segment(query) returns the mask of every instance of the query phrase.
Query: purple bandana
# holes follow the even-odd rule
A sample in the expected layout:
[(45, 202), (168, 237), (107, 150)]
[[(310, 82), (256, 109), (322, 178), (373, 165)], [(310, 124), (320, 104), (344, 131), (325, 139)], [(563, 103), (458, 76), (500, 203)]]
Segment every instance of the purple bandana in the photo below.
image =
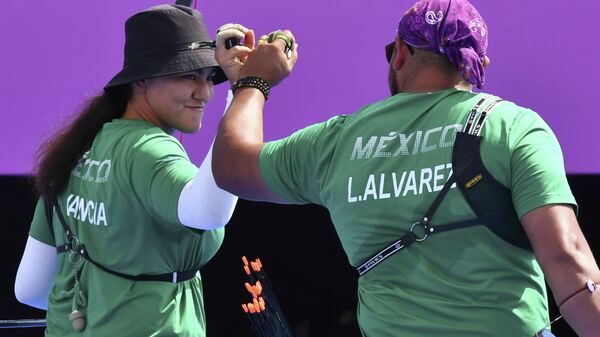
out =
[(435, 52), (444, 55), (459, 69), (465, 80), (481, 89), (484, 82), (484, 75), (483, 60), (486, 54), (488, 42), (487, 38), (488, 34), (487, 26), (478, 12), (468, 0), (421, 0), (405, 13), (399, 23), (397, 32), (399, 37), (414, 47)]

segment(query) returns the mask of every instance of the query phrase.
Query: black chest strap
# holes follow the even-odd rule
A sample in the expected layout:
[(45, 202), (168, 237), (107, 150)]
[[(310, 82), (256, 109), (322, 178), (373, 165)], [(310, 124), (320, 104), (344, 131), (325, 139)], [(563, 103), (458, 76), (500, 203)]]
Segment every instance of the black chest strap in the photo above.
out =
[[(115, 276), (134, 281), (154, 281), (176, 283), (185, 281), (194, 278), (198, 271), (198, 269), (161, 274), (149, 274), (129, 275), (114, 271), (102, 265), (91, 258), (84, 244), (80, 243), (78, 239), (68, 225), (66, 220), (57, 201), (53, 203), (54, 207), (54, 211), (57, 215), (59, 219), (66, 238), (66, 244), (56, 246), (57, 254), (69, 252), (80, 256), (100, 269)], [(52, 223), (52, 212), (46, 214), (47, 215), (51, 231), (53, 234)]]
[[(486, 96), (479, 100), (472, 108), (462, 132), (457, 132), (452, 155), (452, 174), (420, 221), (414, 223), (408, 232), (398, 240), (392, 243), (362, 264), (357, 269), (360, 277), (378, 264), (395, 253), (417, 242), (423, 241), (433, 234), (479, 225), (484, 225), (502, 239), (520, 248), (531, 251), (532, 249), (513, 206), (510, 190), (501, 185), (488, 171), (483, 164), (480, 153), (481, 138), (479, 135), (486, 119), (492, 111), (502, 100), (492, 96)], [(455, 223), (432, 226), (431, 222), (438, 208), (450, 189), (455, 184), (477, 217)], [(479, 113), (479, 108), (487, 102), (491, 101), (483, 111)]]

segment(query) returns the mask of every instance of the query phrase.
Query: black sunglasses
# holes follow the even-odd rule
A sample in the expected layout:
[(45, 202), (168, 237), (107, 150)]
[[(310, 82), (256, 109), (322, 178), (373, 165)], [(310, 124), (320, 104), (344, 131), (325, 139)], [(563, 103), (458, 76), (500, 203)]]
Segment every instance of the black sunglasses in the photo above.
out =
[[(395, 42), (391, 42), (385, 46), (385, 50), (386, 58), (387, 62), (390, 63), (392, 58), (393, 52), (395, 48)], [(405, 43), (408, 48), (411, 55), (415, 54), (414, 53), (414, 50), (412, 46), (410, 44), (406, 43)]]

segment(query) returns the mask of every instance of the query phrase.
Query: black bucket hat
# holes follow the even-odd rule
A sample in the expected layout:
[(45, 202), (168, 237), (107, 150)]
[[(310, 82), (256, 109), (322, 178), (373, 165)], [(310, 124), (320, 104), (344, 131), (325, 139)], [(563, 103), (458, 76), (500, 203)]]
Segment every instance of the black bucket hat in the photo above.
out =
[(125, 27), (126, 39), (124, 51), (124, 65), (122, 70), (110, 80), (104, 89), (148, 78), (192, 71), (208, 67), (217, 67), (217, 72), (214, 79), (214, 85), (228, 80), (214, 57), (214, 43), (210, 38), (206, 28), (202, 14), (193, 8), (179, 5), (160, 5), (135, 14), (126, 21)]

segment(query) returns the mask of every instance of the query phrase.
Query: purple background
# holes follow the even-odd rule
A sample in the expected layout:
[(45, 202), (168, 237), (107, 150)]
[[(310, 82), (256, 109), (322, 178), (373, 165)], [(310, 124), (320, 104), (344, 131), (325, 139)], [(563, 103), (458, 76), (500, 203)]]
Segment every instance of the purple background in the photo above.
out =
[[(3, 118), (0, 128), (0, 174), (28, 174), (32, 170), (35, 152), (41, 141), (68, 119), (83, 101), (99, 92), (107, 81), (120, 70), (122, 63), (123, 23), (132, 13), (160, 3), (161, 1), (73, 0), (24, 2), (20, 0), (2, 0), (0, 4), (0, 112)], [(341, 1), (306, 0), (293, 2), (272, 0), (242, 1), (201, 1), (195, 7), (205, 14), (209, 30), (213, 32), (224, 22), (239, 22), (251, 28), (259, 35), (284, 27), (293, 31), (299, 44), (300, 59), (291, 76), (273, 90), (265, 111), (265, 139), (270, 140), (285, 136), (297, 129), (341, 113), (350, 113), (360, 107), (388, 95), (387, 72), (383, 46), (393, 39), (398, 19), (412, 4), (413, 0)], [(563, 147), (567, 171), (571, 173), (600, 173), (600, 139), (594, 130), (600, 120), (594, 99), (600, 88), (600, 64), (595, 60), (600, 53), (597, 24), (590, 14), (600, 10), (600, 3), (588, 1), (579, 4), (541, 0), (512, 0), (498, 1), (472, 0), (487, 22), (490, 34), (489, 55), (493, 62), (486, 74), (485, 90), (537, 111), (554, 130)], [(206, 114), (202, 129), (198, 134), (184, 136), (183, 141), (193, 161), (199, 165), (207, 150), (223, 111), (227, 85), (218, 86)]]

